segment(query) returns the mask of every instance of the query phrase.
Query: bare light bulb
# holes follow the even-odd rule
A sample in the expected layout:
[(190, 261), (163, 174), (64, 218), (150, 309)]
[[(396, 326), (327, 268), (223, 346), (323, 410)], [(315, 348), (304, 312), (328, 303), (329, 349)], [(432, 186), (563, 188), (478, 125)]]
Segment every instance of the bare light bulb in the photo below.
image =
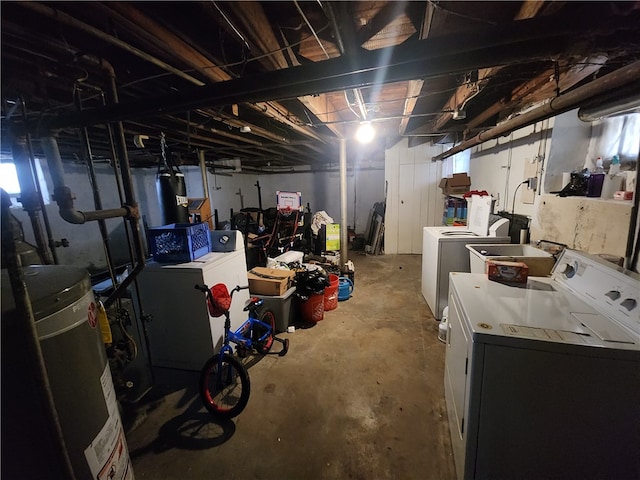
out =
[(362, 122), (358, 128), (356, 132), (356, 138), (360, 143), (365, 144), (371, 142), (375, 135), (375, 130), (373, 126), (372, 126), (370, 122)]

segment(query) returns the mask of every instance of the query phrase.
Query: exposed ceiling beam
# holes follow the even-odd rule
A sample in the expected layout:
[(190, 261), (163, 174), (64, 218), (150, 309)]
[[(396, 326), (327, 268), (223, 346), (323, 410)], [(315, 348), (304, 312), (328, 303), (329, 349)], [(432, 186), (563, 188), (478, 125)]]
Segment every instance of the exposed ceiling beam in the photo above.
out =
[[(242, 33), (260, 50), (261, 56), (259, 60), (268, 70), (276, 70), (288, 68), (288, 64), (275, 34), (260, 3), (253, 1), (233, 2), (227, 4), (239, 20), (243, 29)], [(286, 111), (282, 105), (274, 105), (264, 102), (255, 105), (267, 115), (287, 125), (296, 131), (312, 138), (323, 141), (321, 137), (307, 127), (302, 126), (290, 119), (296, 117)], [(309, 109), (316, 115), (322, 114), (324, 112), (315, 110), (312, 105)]]
[(289, 139), (266, 129), (245, 120), (240, 119), (234, 116), (219, 112), (207, 112), (201, 109), (197, 109), (197, 111), (216, 119), (232, 127), (241, 128), (247, 126), (251, 128), (251, 134), (271, 140), (281, 144), (285, 144), (289, 143)]
[(555, 72), (554, 68), (549, 69), (539, 75), (539, 81), (532, 80), (521, 85), (514, 90), (514, 96), (520, 97), (522, 102), (529, 103), (533, 103), (561, 94), (588, 77), (598, 72), (606, 63), (609, 58), (605, 55), (596, 54), (589, 57), (580, 59), (567, 65), (562, 65), (563, 62), (559, 62), (557, 84), (555, 80)]
[[(242, 33), (260, 52), (258, 61), (269, 70), (275, 70), (288, 68), (288, 64), (275, 34), (260, 3), (253, 1), (245, 1), (241, 2), (232, 2), (227, 4), (241, 23)], [(323, 140), (315, 132), (291, 120), (296, 117), (280, 104), (274, 104), (263, 102), (251, 107), (260, 111), (300, 133), (316, 140)]]
[(400, 122), (399, 129), (399, 135), (404, 135), (413, 111), (417, 102), (418, 98), (423, 86), (424, 82), (423, 80), (410, 80), (407, 85), (407, 94), (403, 110), (403, 117)]
[(67, 14), (58, 10), (36, 2), (21, 2), (20, 5), (38, 13), (53, 19), (58, 22), (63, 24), (80, 30), (95, 36), (106, 42), (116, 46), (137, 56), (196, 85), (204, 85), (204, 83), (188, 74), (145, 52), (119, 39), (83, 22), (82, 22)]
[(165, 45), (166, 49), (202, 74), (204, 76), (214, 82), (219, 82), (228, 80), (232, 78), (227, 72), (220, 68), (199, 52), (184, 41), (175, 33), (170, 31), (147, 16), (130, 4), (125, 2), (109, 2), (108, 5), (118, 13), (143, 30), (150, 33)]
[[(141, 12), (127, 4), (114, 2), (110, 4), (120, 16), (128, 20), (130, 25), (137, 25), (139, 31), (150, 32), (157, 42), (161, 42), (164, 47), (170, 50), (204, 75), (214, 81), (219, 81), (232, 79), (229, 75), (179, 38), (173, 33), (168, 31), (145, 16)], [(205, 85), (201, 81), (173, 67), (145, 52), (123, 41), (57, 10), (35, 2), (27, 2), (24, 6), (67, 25), (81, 30), (96, 36), (101, 39), (132, 53), (149, 62), (181, 77), (196, 85)], [(302, 133), (317, 139), (315, 133), (306, 129), (300, 129), (297, 125), (293, 125), (288, 119), (284, 120), (281, 114), (273, 109), (271, 117), (288, 125)], [(264, 107), (253, 106), (252, 107), (264, 112)]]
[(307, 95), (298, 98), (313, 114), (340, 138), (343, 138), (345, 133), (343, 128), (339, 125), (334, 123), (343, 120), (336, 110), (336, 108), (327, 95), (319, 95), (315, 96), (311, 95)]
[[(407, 95), (403, 111), (403, 117), (401, 120), (399, 127), (399, 135), (404, 135), (406, 131), (408, 124), (416, 104), (425, 80), (419, 79), (417, 80), (410, 80), (407, 89)], [(432, 22), (435, 11), (435, 7), (430, 1), (426, 5), (424, 16), (420, 27), (419, 36), (420, 39), (425, 39), (429, 37)]]
[[(454, 113), (449, 113), (463, 108), (466, 103), (474, 96), (478, 94), (487, 82), (485, 80), (490, 78), (498, 73), (504, 67), (500, 65), (483, 70), (478, 73), (478, 81), (471, 85), (466, 83), (457, 87), (456, 91), (445, 103), (443, 107), (443, 114), (435, 119), (433, 129), (436, 131), (441, 130), (448, 121), (452, 119)], [(535, 0), (527, 0), (522, 3), (520, 8), (514, 19), (517, 21), (535, 17), (541, 11), (545, 4), (545, 1)]]
[[(556, 83), (550, 80), (555, 75), (552, 69), (541, 73), (531, 80), (519, 86), (512, 91), (510, 98), (503, 98), (487, 108), (468, 122), (465, 132), (466, 137), (475, 129), (494, 116), (501, 112), (511, 110), (517, 105), (529, 102), (538, 102), (555, 95)], [(607, 57), (600, 55), (594, 55), (567, 69), (563, 68), (559, 75), (558, 87), (561, 93), (565, 91), (599, 70), (607, 62)]]
[(420, 78), (429, 78), (526, 60), (549, 58), (554, 55), (575, 53), (583, 48), (579, 40), (588, 37), (591, 49), (616, 48), (628, 41), (638, 22), (638, 11), (623, 17), (617, 17), (609, 23), (586, 15), (582, 18), (574, 16), (571, 21), (562, 16), (546, 17), (543, 22), (536, 18), (504, 25), (485, 27), (476, 31), (427, 39), (369, 52), (362, 52), (356, 57), (342, 57), (282, 70), (258, 74), (198, 88), (81, 112), (62, 114), (50, 124), (54, 127), (69, 126), (136, 117), (172, 111), (184, 111), (203, 106), (211, 107), (232, 104), (298, 97), (304, 95)]
[(288, 64), (276, 36), (260, 3), (255, 1), (242, 1), (240, 2), (229, 2), (224, 5), (231, 9), (240, 22), (242, 27), (242, 33), (247, 35), (255, 46), (259, 49), (262, 54), (271, 53), (257, 60), (268, 70), (288, 68)]
[(407, 2), (390, 1), (380, 8), (373, 18), (367, 22), (364, 26), (357, 31), (355, 35), (355, 41), (356, 45), (361, 46), (373, 37), (380, 31), (401, 15), (405, 13), (407, 6)]
[[(140, 27), (163, 41), (165, 47), (214, 82), (228, 81), (233, 77), (205, 57), (175, 34), (146, 16), (129, 4), (117, 2), (111, 4), (114, 9)], [(291, 120), (292, 115), (282, 105), (265, 103), (250, 104), (249, 107), (266, 115), (302, 134), (320, 141), (320, 137), (308, 128), (302, 127)], [(246, 13), (246, 18), (256, 20), (258, 27), (258, 32), (252, 31), (252, 40), (258, 33), (258, 39), (266, 38), (266, 44), (272, 46), (274, 50), (278, 50), (279, 46), (268, 23), (264, 14), (261, 6), (256, 2), (239, 2), (242, 6), (239, 10)], [(265, 57), (267, 59), (276, 59), (278, 68), (287, 68), (286, 62), (280, 51), (275, 54)], [(280, 56), (284, 64), (280, 66)], [(268, 37), (275, 41), (269, 42)]]
[(302, 125), (291, 119), (297, 119), (297, 117), (293, 114), (280, 103), (274, 102), (258, 102), (254, 104), (249, 104), (253, 109), (258, 111), (269, 117), (274, 119), (288, 126), (293, 130), (315, 140), (324, 141), (317, 133), (308, 127)]
[(208, 127), (200, 123), (191, 121), (191, 123), (185, 119), (171, 115), (167, 115), (166, 118), (173, 120), (177, 123), (181, 123), (185, 128), (191, 128), (200, 129), (205, 132), (212, 133), (216, 136), (220, 136), (241, 142), (234, 144), (228, 144), (235, 147), (239, 147), (240, 145), (247, 144), (259, 146), (263, 146), (263, 143), (257, 140), (253, 140), (249, 135), (241, 133), (234, 133), (223, 128)]
[(479, 134), (432, 158), (433, 161), (443, 159), (474, 146), (495, 138), (506, 135), (520, 128), (562, 113), (577, 107), (580, 103), (628, 85), (636, 85), (640, 80), (640, 61), (637, 61), (592, 81), (550, 101), (527, 112), (517, 116)]
[(290, 66), (297, 66), (301, 64), (298, 57), (289, 43), (281, 28), (279, 32), (285, 47), (289, 60)]

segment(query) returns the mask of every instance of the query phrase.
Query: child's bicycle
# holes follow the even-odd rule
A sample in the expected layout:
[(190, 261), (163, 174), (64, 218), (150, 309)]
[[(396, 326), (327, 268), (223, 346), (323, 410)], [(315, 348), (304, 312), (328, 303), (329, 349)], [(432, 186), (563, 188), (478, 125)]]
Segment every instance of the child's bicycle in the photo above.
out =
[(207, 410), (217, 418), (230, 419), (241, 413), (247, 405), (250, 394), (250, 382), (247, 370), (241, 361), (234, 356), (230, 342), (235, 344), (238, 357), (244, 358), (255, 350), (261, 354), (269, 354), (274, 340), (284, 344), (280, 352), (271, 352), (282, 356), (286, 355), (289, 345), (289, 339), (282, 340), (274, 336), (275, 318), (273, 312), (268, 310), (258, 313), (258, 309), (264, 301), (253, 296), (243, 310), (249, 312), (247, 320), (235, 331), (231, 331), (230, 316), (229, 311), (234, 293), (240, 290), (250, 288), (237, 286), (229, 293), (227, 287), (220, 283), (210, 288), (206, 285), (194, 285), (206, 295), (209, 314), (214, 317), (225, 316), (223, 347), (206, 362), (201, 372), (199, 390), (202, 401)]

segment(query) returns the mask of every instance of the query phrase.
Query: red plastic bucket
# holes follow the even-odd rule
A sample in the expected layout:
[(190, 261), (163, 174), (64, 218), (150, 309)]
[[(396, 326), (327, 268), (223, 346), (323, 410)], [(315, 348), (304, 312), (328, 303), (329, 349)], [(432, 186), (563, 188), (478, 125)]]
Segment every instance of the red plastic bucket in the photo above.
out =
[(309, 322), (317, 322), (323, 320), (324, 316), (324, 295), (321, 293), (317, 294), (312, 294), (308, 300), (301, 302), (300, 308), (301, 310), (301, 315), (304, 321)]
[(327, 311), (337, 308), (338, 304), (338, 299), (339, 277), (333, 274), (329, 274), (329, 278), (330, 284), (328, 287), (325, 287), (324, 294), (324, 310)]

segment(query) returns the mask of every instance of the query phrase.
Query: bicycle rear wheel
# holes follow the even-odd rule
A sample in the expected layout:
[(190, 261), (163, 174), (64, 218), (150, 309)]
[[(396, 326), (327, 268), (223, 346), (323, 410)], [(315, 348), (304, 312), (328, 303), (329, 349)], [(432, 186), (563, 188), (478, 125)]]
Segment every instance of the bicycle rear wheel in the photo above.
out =
[(240, 414), (247, 405), (250, 393), (250, 383), (248, 373), (243, 364), (236, 358), (228, 354), (224, 354), (221, 360), (219, 355), (215, 355), (208, 360), (201, 371), (199, 389), (202, 402), (208, 411), (215, 417), (225, 419), (232, 418)]
[[(257, 324), (254, 325), (253, 335), (254, 335), (253, 341), (256, 342), (256, 350), (261, 354), (268, 354), (274, 342), (273, 338), (275, 331), (275, 316), (273, 312), (267, 309), (258, 316), (258, 320), (259, 320), (269, 326), (270, 331), (261, 325)], [(259, 341), (260, 337), (268, 333), (268, 334), (264, 340)]]

